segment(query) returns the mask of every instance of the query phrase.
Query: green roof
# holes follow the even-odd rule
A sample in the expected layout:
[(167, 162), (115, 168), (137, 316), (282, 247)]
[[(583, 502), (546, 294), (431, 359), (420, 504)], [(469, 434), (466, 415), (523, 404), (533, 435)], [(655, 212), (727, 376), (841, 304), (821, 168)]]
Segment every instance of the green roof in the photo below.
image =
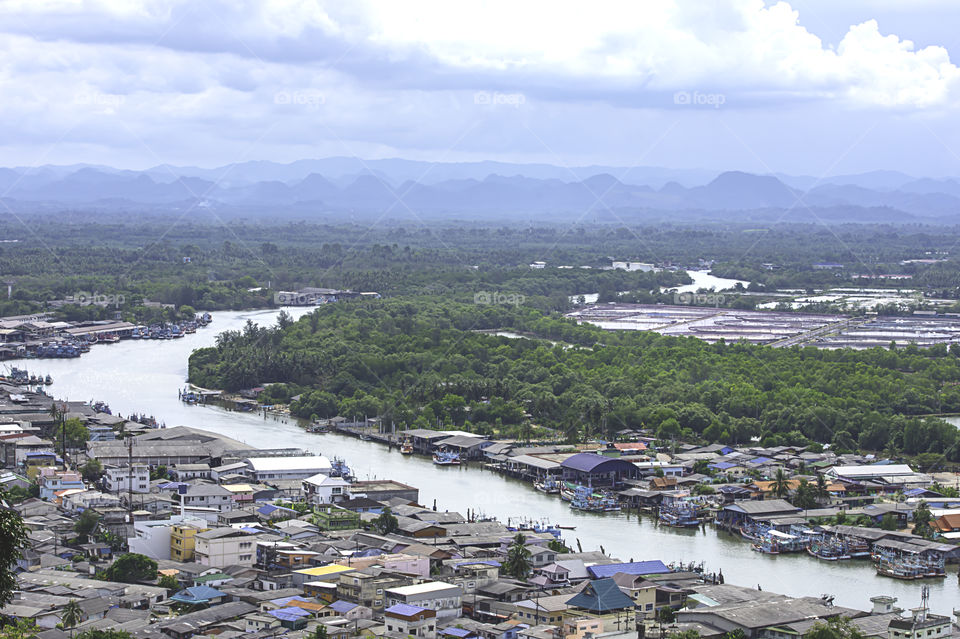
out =
[(194, 579), (195, 582), (204, 583), (209, 581), (229, 579), (233, 579), (233, 577), (225, 573), (216, 573), (207, 575)]

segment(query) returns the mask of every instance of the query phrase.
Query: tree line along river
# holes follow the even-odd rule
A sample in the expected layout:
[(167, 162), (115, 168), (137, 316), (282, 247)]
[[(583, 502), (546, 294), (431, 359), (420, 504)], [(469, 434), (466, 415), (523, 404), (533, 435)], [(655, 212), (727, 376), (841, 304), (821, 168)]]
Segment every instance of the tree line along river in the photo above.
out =
[[(34, 373), (52, 376), (54, 381), (47, 391), (58, 399), (106, 401), (115, 414), (150, 414), (168, 426), (184, 425), (218, 432), (260, 448), (297, 447), (315, 453), (345, 458), (358, 478), (391, 478), (420, 488), (422, 504), (463, 512), (469, 509), (507, 521), (508, 517), (542, 519), (577, 529), (565, 532), (566, 543), (576, 549), (578, 540), (584, 551), (601, 549), (623, 560), (660, 559), (666, 562), (703, 562), (707, 571), (722, 571), (727, 582), (798, 596), (834, 595), (838, 605), (869, 610), (869, 597), (884, 594), (896, 596), (904, 609), (920, 605), (920, 582), (903, 582), (877, 576), (869, 561), (821, 562), (805, 554), (770, 556), (752, 552), (748, 543), (712, 528), (684, 530), (659, 526), (652, 518), (623, 513), (598, 514), (575, 511), (555, 496), (538, 493), (529, 484), (482, 469), (479, 465), (439, 467), (424, 457), (404, 456), (377, 443), (334, 434), (309, 434), (292, 419), (264, 418), (262, 414), (230, 412), (215, 406), (186, 405), (176, 395), (186, 382), (188, 356), (193, 349), (213, 345), (218, 331), (242, 328), (248, 319), (264, 325), (274, 324), (278, 310), (238, 312), (216, 312), (212, 325), (177, 340), (125, 340), (111, 345), (97, 345), (79, 359), (10, 361), (6, 365), (24, 367)], [(960, 589), (954, 569), (946, 579), (924, 581), (931, 586), (931, 610), (944, 615), (960, 605)], [(309, 311), (308, 307), (287, 309), (295, 318)]]

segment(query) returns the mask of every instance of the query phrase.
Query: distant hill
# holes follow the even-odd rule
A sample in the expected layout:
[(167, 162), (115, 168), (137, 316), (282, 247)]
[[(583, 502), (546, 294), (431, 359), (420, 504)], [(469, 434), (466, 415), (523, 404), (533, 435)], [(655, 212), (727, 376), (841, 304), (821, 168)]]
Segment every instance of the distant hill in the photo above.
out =
[[(719, 173), (652, 168), (580, 167), (571, 169), (543, 164), (526, 165), (489, 162), (434, 164), (399, 159), (364, 161), (352, 158), (329, 158), (289, 163), (251, 162), (212, 169), (164, 166), (138, 172), (92, 165), (0, 168), (0, 195), (6, 202), (48, 208), (59, 205), (81, 209), (182, 208), (201, 202), (205, 208), (252, 210), (264, 215), (408, 215), (458, 219), (508, 219), (529, 221), (671, 219), (779, 219), (790, 221), (810, 218), (808, 208), (825, 209), (850, 221), (954, 223), (960, 219), (960, 182), (952, 179), (917, 178), (889, 171), (822, 179), (754, 174), (738, 171)], [(635, 182), (642, 175), (650, 179), (647, 183)]]

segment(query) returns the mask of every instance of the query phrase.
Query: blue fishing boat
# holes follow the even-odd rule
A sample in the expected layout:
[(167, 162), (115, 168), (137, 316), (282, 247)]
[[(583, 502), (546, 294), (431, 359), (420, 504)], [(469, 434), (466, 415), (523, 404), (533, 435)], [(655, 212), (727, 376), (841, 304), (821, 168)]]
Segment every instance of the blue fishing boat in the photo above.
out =
[(432, 458), (434, 464), (443, 466), (452, 465), (460, 465), (461, 462), (459, 454), (455, 452), (447, 450), (439, 450), (434, 453)]
[(663, 501), (659, 509), (658, 516), (659, 521), (665, 525), (676, 527), (699, 527), (701, 522), (698, 513), (696, 505), (681, 499), (672, 499)]

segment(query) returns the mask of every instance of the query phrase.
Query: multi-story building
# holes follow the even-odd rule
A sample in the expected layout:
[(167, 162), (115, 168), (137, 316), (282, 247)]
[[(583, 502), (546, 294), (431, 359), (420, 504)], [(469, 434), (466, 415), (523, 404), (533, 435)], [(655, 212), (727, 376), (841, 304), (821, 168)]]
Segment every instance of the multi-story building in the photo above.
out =
[(195, 536), (199, 533), (210, 529), (208, 524), (203, 520), (196, 519), (189, 523), (182, 523), (172, 526), (170, 532), (170, 558), (175, 561), (184, 562), (193, 561), (195, 554)]
[(462, 612), (462, 589), (458, 586), (443, 582), (436, 581), (419, 584), (392, 588), (386, 591), (387, 605), (392, 606), (403, 604), (424, 608), (436, 611), (437, 622), (441, 622), (454, 619), (460, 616)]
[(336, 503), (345, 500), (351, 484), (340, 477), (331, 477), (325, 473), (320, 473), (304, 480), (302, 485), (305, 498), (308, 502), (316, 504), (323, 504)]
[(387, 631), (394, 636), (410, 636), (431, 639), (436, 636), (436, 629), (438, 621), (436, 611), (422, 607), (404, 604), (396, 604), (385, 610), (384, 621)]
[(80, 474), (74, 471), (60, 471), (53, 468), (41, 468), (37, 478), (40, 490), (39, 495), (41, 499), (48, 500), (52, 500), (57, 492), (74, 489), (84, 490), (85, 486)]
[(217, 528), (197, 533), (193, 536), (194, 542), (195, 562), (205, 566), (224, 567), (234, 565), (253, 566), (255, 562), (257, 536), (238, 529), (230, 528)]
[(131, 492), (139, 494), (145, 494), (150, 492), (150, 477), (149, 468), (144, 464), (135, 464), (131, 466), (121, 467), (109, 467), (104, 470), (104, 485), (108, 492), (118, 494)]
[(184, 493), (178, 494), (181, 504), (186, 507), (211, 508), (221, 511), (231, 511), (234, 505), (233, 493), (216, 484), (203, 482), (190, 485)]
[(403, 586), (409, 584), (411, 580), (398, 575), (382, 574), (378, 575), (357, 570), (357, 571), (340, 574), (337, 589), (337, 594), (340, 599), (369, 608), (376, 614), (384, 610), (386, 599), (385, 592), (389, 589)]

